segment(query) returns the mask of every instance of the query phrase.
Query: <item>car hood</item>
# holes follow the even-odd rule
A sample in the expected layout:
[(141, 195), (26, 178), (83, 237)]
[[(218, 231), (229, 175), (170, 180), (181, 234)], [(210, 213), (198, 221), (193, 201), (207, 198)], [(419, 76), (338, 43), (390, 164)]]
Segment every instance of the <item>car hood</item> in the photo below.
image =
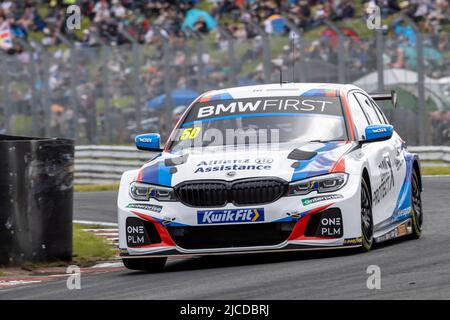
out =
[(345, 170), (345, 165), (341, 159), (344, 154), (351, 148), (352, 144), (347, 142), (339, 141), (335, 142), (312, 142), (300, 144), (280, 144), (276, 146), (248, 146), (206, 147), (201, 150), (193, 149), (172, 153), (164, 152), (157, 156), (142, 167), (136, 180), (141, 182), (168, 186), (174, 186), (181, 182), (196, 180), (225, 180), (229, 181), (239, 179), (259, 177), (274, 177), (282, 179), (288, 182), (295, 181), (318, 175), (327, 174), (337, 168), (339, 172)]

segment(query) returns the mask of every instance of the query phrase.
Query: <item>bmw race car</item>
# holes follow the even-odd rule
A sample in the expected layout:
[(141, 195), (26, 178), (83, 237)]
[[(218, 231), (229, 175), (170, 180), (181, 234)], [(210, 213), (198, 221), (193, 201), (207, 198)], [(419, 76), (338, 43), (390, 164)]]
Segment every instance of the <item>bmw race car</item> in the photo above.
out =
[(144, 134), (136, 137), (135, 142), (138, 149), (156, 152), (151, 160), (138, 169), (125, 172), (121, 179), (118, 200), (119, 244), (121, 257), (126, 268), (140, 270), (161, 270), (169, 256), (252, 253), (340, 248), (355, 248), (367, 252), (375, 243), (402, 236), (420, 238), (423, 218), (421, 197), (422, 187), (420, 163), (417, 155), (408, 152), (405, 143), (388, 122), (376, 101), (387, 100), (396, 103), (396, 93), (370, 95), (354, 85), (290, 83), (240, 87), (208, 92), (200, 96), (187, 108), (161, 150), (159, 134)]

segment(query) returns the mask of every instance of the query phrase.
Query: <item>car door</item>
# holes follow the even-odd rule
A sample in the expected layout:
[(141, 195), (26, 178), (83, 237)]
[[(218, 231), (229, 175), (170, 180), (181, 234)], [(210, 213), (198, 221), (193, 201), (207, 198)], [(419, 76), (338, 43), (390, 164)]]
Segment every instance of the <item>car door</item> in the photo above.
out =
[[(363, 149), (368, 159), (371, 178), (372, 199), (374, 224), (376, 229), (377, 224), (390, 218), (394, 212), (406, 170), (404, 164), (398, 164), (399, 154), (399, 146), (401, 146), (400, 138), (395, 132), (389, 140), (367, 143)], [(353, 94), (366, 115), (370, 125), (387, 124), (387, 120), (378, 108), (378, 107), (363, 91), (355, 91)]]
[[(371, 123), (367, 114), (363, 109), (356, 97), (354, 90), (348, 94), (348, 100), (351, 114), (356, 131), (356, 136), (359, 141), (363, 141), (366, 139), (365, 134), (365, 130), (367, 126), (371, 124)], [(371, 186), (373, 191), (374, 181), (380, 180), (381, 178), (380, 170), (373, 168), (377, 167), (377, 163), (372, 160), (376, 157), (382, 158), (382, 152), (379, 152), (380, 149), (378, 141), (373, 143), (365, 143), (361, 145), (361, 152), (363, 157), (369, 159), (369, 170)], [(382, 217), (378, 213), (378, 209), (374, 207), (373, 214), (374, 224), (380, 222)]]

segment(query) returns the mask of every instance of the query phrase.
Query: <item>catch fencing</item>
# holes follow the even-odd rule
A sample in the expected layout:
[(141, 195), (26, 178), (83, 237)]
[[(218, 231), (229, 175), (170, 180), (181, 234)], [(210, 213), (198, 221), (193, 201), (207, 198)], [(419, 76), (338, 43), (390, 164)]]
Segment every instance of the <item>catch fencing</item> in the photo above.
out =
[[(151, 159), (156, 154), (148, 151), (140, 151), (131, 146), (109, 146), (101, 145), (97, 146), (91, 145), (85, 146), (75, 146), (75, 184), (82, 185), (95, 185), (114, 184), (119, 183), (122, 173), (127, 170), (137, 169), (143, 164)], [(450, 164), (450, 147), (442, 146), (416, 146), (407, 148), (410, 151), (419, 154), (421, 160), (433, 160), (446, 162)]]
[(438, 35), (423, 34), (416, 30), (413, 37), (393, 33), (385, 34), (380, 30), (370, 30), (363, 35), (351, 34), (327, 21), (316, 34), (304, 33), (286, 19), (286, 32), (279, 35), (268, 34), (255, 23), (250, 22), (247, 28), (253, 29), (243, 38), (232, 36), (225, 27), (219, 26), (216, 32), (205, 36), (189, 31), (184, 38), (168, 37), (166, 32), (157, 32), (149, 43), (141, 44), (128, 35), (130, 43), (121, 45), (78, 46), (65, 40), (63, 47), (49, 48), (36, 43), (23, 43), (22, 54), (8, 55), (0, 51), (0, 133), (69, 138), (75, 139), (77, 145), (118, 145), (130, 143), (136, 134), (146, 132), (159, 132), (165, 138), (188, 103), (204, 91), (235, 86), (280, 82), (280, 71), (283, 81), (353, 83), (370, 92), (381, 92), (396, 89), (399, 94), (398, 109), (394, 112), (388, 104), (381, 106), (402, 137), (411, 145), (450, 145), (450, 74), (450, 34), (444, 32)]

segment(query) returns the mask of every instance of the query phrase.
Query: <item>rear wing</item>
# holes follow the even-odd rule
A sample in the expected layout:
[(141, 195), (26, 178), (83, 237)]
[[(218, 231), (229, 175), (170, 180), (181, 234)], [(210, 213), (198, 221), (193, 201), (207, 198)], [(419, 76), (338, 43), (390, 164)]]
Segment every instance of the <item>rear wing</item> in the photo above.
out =
[(370, 94), (370, 96), (373, 100), (378, 101), (391, 101), (392, 104), (395, 109), (397, 105), (397, 93), (393, 90), (392, 89), (391, 93), (378, 93)]

